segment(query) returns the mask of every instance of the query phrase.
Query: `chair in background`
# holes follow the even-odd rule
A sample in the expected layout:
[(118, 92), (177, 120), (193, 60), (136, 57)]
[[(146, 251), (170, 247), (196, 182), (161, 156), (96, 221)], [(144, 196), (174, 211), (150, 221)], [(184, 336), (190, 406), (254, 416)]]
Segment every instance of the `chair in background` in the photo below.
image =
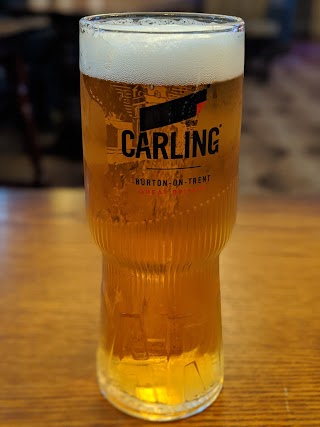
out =
[(43, 31), (47, 31), (50, 23), (49, 20), (43, 17), (25, 17), (17, 18), (4, 15), (0, 19), (0, 65), (4, 71), (2, 78), (5, 82), (6, 105), (2, 105), (2, 108), (7, 108), (11, 106), (17, 111), (21, 126), (21, 142), (25, 151), (31, 162), (33, 169), (33, 179), (30, 185), (37, 186), (43, 185), (43, 170), (41, 162), (41, 156), (37, 138), (37, 127), (34, 112), (34, 103), (32, 99), (30, 88), (30, 64), (28, 64), (28, 40), (38, 34), (42, 37)]
[(287, 52), (290, 47), (293, 36), (293, 27), (297, 1), (295, 0), (269, 0), (265, 18), (257, 20), (249, 20), (246, 24), (246, 74), (253, 74), (261, 81), (268, 81), (270, 77), (271, 66), (274, 59), (280, 54)]

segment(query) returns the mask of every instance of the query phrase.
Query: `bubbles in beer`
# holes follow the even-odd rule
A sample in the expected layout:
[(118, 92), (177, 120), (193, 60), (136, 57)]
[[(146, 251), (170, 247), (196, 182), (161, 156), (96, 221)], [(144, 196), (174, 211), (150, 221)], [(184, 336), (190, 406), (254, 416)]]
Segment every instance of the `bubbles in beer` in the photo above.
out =
[[(108, 20), (107, 23), (100, 24), (102, 29), (108, 28), (115, 25), (121, 25), (121, 27), (126, 26), (152, 26), (155, 28), (162, 25), (179, 26), (184, 25), (182, 26), (199, 25), (208, 25), (207, 23), (202, 21), (188, 18), (171, 19), (169, 18), (158, 18), (146, 17), (148, 18), (143, 18), (136, 20), (131, 19), (133, 18), (121, 18), (112, 20)], [(175, 30), (171, 28), (171, 32)]]

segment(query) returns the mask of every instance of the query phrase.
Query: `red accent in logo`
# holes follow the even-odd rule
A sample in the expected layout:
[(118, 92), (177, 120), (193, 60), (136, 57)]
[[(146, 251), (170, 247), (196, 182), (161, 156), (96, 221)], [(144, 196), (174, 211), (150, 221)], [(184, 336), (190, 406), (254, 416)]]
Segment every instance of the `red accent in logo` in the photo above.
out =
[(202, 101), (204, 102), (201, 102), (197, 104), (196, 113), (198, 115), (205, 105), (206, 103), (206, 101)]

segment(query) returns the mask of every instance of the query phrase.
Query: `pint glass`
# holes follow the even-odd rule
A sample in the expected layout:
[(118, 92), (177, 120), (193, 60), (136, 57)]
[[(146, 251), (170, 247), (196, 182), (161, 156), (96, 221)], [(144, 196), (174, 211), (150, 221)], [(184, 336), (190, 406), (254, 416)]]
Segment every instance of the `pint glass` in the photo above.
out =
[(80, 61), (82, 118), (86, 205), (91, 232), (102, 254), (101, 327), (97, 358), (97, 374), (101, 391), (112, 404), (126, 413), (149, 420), (162, 421), (187, 417), (204, 409), (217, 398), (223, 384), (223, 365), (220, 306), (219, 256), (230, 235), (236, 217), (239, 141), (240, 136), (244, 53), (244, 24), (240, 18), (216, 15), (167, 13), (138, 14), (113, 14), (83, 18), (80, 22)]

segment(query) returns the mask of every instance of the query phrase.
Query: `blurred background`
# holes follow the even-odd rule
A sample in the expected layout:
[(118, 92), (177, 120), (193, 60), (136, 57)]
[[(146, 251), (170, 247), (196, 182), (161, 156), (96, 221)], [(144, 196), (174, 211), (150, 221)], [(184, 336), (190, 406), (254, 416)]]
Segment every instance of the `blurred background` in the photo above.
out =
[(246, 20), (246, 61), (240, 167), (240, 194), (282, 194), (299, 195), (320, 194), (320, 0), (93, 0), (0, 0), (0, 186), (21, 187), (81, 187), (83, 183), (78, 58), (78, 21), (81, 16), (103, 12), (156, 11), (182, 11), (219, 13), (240, 16)]

